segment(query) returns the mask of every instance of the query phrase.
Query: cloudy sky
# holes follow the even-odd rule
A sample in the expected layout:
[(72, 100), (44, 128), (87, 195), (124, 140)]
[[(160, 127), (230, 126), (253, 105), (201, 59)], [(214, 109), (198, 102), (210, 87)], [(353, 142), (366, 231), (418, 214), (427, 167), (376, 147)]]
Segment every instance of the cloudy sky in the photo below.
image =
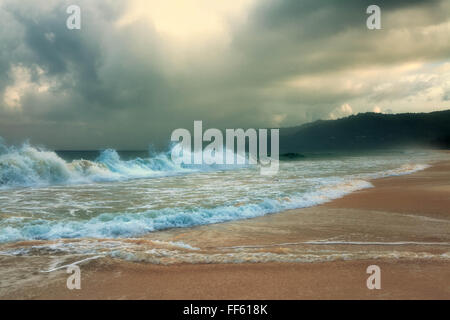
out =
[[(450, 0), (409, 1), (319, 0), (23, 0), (0, 0), (0, 134), (8, 143), (18, 143), (30, 137), (31, 142), (59, 149), (93, 149), (111, 147), (122, 149), (145, 149), (150, 143), (160, 148), (167, 145), (172, 131), (177, 128), (192, 128), (194, 120), (203, 120), (204, 127), (235, 128), (292, 126), (319, 119), (334, 119), (354, 113), (370, 111), (390, 113), (407, 112), (425, 112), (450, 108)], [(381, 7), (381, 30), (368, 30), (366, 26), (366, 9), (372, 3)], [(81, 30), (67, 30), (67, 7), (73, 3), (81, 7)]]

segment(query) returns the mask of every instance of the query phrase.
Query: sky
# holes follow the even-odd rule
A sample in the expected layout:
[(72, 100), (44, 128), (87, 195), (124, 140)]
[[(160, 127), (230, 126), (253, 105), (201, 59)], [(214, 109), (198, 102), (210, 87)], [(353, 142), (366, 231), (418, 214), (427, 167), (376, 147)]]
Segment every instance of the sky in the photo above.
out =
[[(193, 120), (203, 120), (203, 128), (267, 128), (292, 126), (320, 119), (334, 119), (362, 112), (398, 113), (403, 112), (426, 112), (450, 109), (450, 0), (371, 1), (361, 0), (176, 0), (0, 0), (0, 136), (12, 145), (27, 140), (53, 149), (78, 150), (113, 148), (124, 150), (146, 149), (150, 145), (158, 149), (168, 147), (171, 132), (177, 128), (193, 129)], [(381, 9), (381, 30), (370, 30), (366, 27), (367, 7), (376, 3)], [(68, 30), (66, 8), (77, 4), (81, 10), (81, 30)]]

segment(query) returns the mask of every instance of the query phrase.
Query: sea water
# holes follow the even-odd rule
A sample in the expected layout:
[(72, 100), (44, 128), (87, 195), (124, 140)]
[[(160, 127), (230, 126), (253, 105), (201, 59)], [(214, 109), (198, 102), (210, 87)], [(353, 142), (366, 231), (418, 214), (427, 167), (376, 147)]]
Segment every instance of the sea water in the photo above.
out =
[[(170, 151), (165, 153), (101, 151), (54, 152), (27, 144), (15, 147), (2, 144), (0, 148), (0, 243), (9, 244), (24, 241), (43, 241), (76, 240), (80, 248), (84, 239), (100, 239), (113, 247), (122, 240), (138, 238), (155, 232), (172, 228), (185, 228), (251, 218), (277, 213), (285, 210), (319, 205), (358, 190), (372, 187), (371, 179), (412, 173), (427, 168), (429, 164), (444, 157), (442, 153), (420, 150), (373, 152), (369, 154), (311, 154), (280, 161), (279, 173), (274, 176), (262, 176), (257, 166), (247, 166), (220, 168), (213, 166), (190, 166), (176, 165), (170, 158)], [(189, 248), (190, 244), (174, 243), (175, 247)]]

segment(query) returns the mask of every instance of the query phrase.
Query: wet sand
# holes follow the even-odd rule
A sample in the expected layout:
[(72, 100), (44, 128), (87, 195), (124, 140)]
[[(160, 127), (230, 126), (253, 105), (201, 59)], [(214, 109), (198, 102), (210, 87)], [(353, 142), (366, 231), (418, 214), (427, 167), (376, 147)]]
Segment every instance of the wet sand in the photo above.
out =
[[(94, 262), (89, 267), (89, 271), (83, 271), (81, 290), (67, 290), (66, 285), (66, 275), (64, 271), (49, 284), (40, 288), (31, 288), (26, 292), (18, 292), (5, 297), (19, 299), (27, 298), (36, 299), (228, 299), (407, 299), (450, 299), (449, 281), (450, 277), (449, 263), (441, 263), (376, 261), (338, 261), (321, 263), (291, 263), (192, 265), (162, 266), (124, 262)], [(369, 290), (366, 286), (366, 267), (375, 263), (380, 267), (382, 274), (380, 290)]]
[(331, 208), (346, 208), (372, 210), (408, 214), (422, 215), (432, 217), (450, 219), (450, 162), (444, 162), (435, 165), (425, 170), (409, 175), (398, 177), (390, 177), (371, 181), (375, 188), (350, 194), (325, 205)]
[[(255, 246), (254, 250), (264, 250), (276, 253), (294, 252), (299, 248), (323, 248), (328, 250), (365, 251), (373, 254), (375, 258), (300, 263), (280, 262), (224, 264), (192, 264), (158, 265), (105, 258), (80, 264), (82, 271), (82, 290), (70, 290), (66, 288), (66, 269), (43, 274), (38, 272), (29, 277), (2, 279), (0, 286), (0, 297), (16, 299), (30, 298), (35, 299), (335, 299), (450, 299), (450, 259), (418, 259), (411, 253), (425, 253), (437, 256), (448, 255), (450, 249), (450, 162), (440, 162), (428, 169), (410, 175), (386, 178), (370, 181), (376, 187), (359, 191), (324, 205), (310, 208), (294, 210), (253, 219), (186, 229), (174, 229), (147, 235), (146, 240), (181, 241), (200, 248), (205, 253), (218, 253), (223, 247), (242, 246)], [(369, 290), (366, 286), (366, 268), (373, 263), (381, 267), (381, 290)], [(0, 265), (20, 266), (31, 263), (25, 258), (19, 257), (9, 258), (3, 257)], [(306, 244), (305, 242), (325, 240), (330, 244)], [(407, 252), (407, 256), (396, 258), (388, 254)]]

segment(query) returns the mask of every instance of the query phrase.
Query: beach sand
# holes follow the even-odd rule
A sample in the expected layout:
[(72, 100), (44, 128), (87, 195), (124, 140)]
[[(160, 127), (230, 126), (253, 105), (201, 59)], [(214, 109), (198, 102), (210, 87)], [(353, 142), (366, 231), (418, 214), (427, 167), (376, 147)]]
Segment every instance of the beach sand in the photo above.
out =
[[(230, 263), (158, 265), (107, 258), (95, 260), (80, 264), (82, 272), (82, 290), (67, 290), (66, 285), (67, 274), (65, 269), (44, 274), (37, 272), (30, 276), (4, 278), (0, 287), (0, 298), (28, 299), (450, 299), (450, 259), (423, 259), (389, 257), (385, 254), (408, 251), (419, 254), (423, 252), (439, 255), (448, 254), (450, 239), (450, 162), (435, 163), (431, 168), (409, 175), (384, 178), (371, 181), (374, 187), (356, 192), (321, 206), (294, 210), (252, 219), (185, 229), (174, 229), (150, 234), (144, 239), (166, 241), (181, 241), (200, 248), (205, 252), (217, 252), (219, 247), (255, 246), (271, 252), (287, 252), (296, 246), (315, 247), (319, 246), (332, 250), (359, 250), (383, 254), (378, 258), (316, 262), (302, 262)], [(369, 290), (366, 285), (367, 276), (366, 267), (375, 264), (381, 268), (381, 290)], [(25, 263), (25, 257), (2, 257), (0, 265), (20, 265)], [(305, 244), (307, 241), (325, 241), (330, 244)]]

